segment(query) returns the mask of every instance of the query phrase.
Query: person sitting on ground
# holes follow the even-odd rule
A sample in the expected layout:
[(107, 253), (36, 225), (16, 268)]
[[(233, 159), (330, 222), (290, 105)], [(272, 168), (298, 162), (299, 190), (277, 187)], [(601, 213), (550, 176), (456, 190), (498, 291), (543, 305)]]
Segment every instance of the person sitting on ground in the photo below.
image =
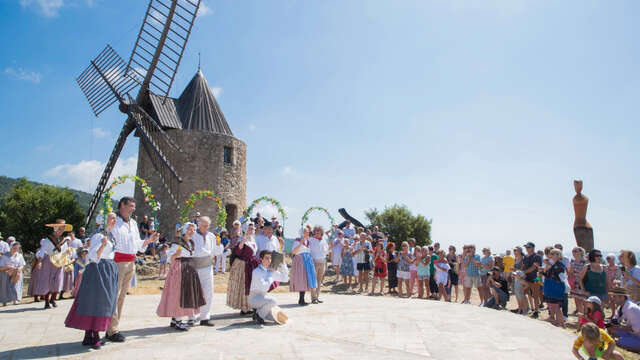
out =
[(276, 299), (272, 296), (268, 295), (268, 292), (277, 286), (277, 282), (284, 282), (289, 280), (289, 274), (287, 266), (284, 262), (280, 264), (280, 268), (276, 271), (270, 268), (271, 264), (272, 252), (267, 250), (262, 250), (259, 255), (261, 260), (261, 264), (253, 270), (248, 301), (249, 305), (255, 309), (253, 316), (254, 321), (259, 324), (264, 324), (266, 320), (273, 321), (279, 324), (285, 324), (288, 318), (277, 304)]
[(629, 297), (627, 289), (620, 287), (614, 287), (608, 295), (612, 296), (617, 307), (611, 325), (608, 330), (618, 339), (617, 344), (621, 347), (636, 352), (640, 352), (640, 306), (633, 302)]
[(488, 288), (491, 296), (484, 305), (486, 307), (497, 309), (500, 307), (504, 308), (509, 300), (508, 283), (502, 276), (502, 269), (496, 265), (492, 270), (487, 279), (486, 287)]
[(585, 359), (580, 353), (581, 350), (587, 355), (589, 360), (594, 359), (607, 359), (624, 360), (621, 354), (615, 351), (614, 352), (616, 344), (608, 333), (604, 330), (599, 328), (594, 323), (586, 323), (581, 330), (581, 335), (576, 339), (573, 345), (572, 352), (577, 359)]
[(579, 325), (577, 331), (580, 331), (582, 326), (587, 323), (591, 322), (596, 324), (600, 329), (605, 329), (604, 317), (601, 305), (602, 305), (601, 299), (596, 296), (590, 296), (586, 301), (586, 311), (584, 314), (580, 313), (578, 314), (579, 318)]

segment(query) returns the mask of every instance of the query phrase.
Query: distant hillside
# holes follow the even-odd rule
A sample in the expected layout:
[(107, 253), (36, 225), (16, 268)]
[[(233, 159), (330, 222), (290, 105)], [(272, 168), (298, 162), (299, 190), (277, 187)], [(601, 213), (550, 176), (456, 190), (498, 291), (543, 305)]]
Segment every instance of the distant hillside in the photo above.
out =
[[(5, 176), (0, 176), (0, 203), (2, 201), (11, 188), (19, 182), (19, 179), (10, 178)], [(85, 212), (88, 210), (92, 195), (88, 193), (81, 191), (69, 189), (74, 195)], [(28, 182), (38, 185), (49, 185), (30, 181)]]

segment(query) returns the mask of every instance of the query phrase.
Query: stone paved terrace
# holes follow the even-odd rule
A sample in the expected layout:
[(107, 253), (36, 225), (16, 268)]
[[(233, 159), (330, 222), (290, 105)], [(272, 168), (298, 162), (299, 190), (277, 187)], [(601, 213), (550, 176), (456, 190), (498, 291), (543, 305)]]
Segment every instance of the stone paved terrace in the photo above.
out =
[(95, 351), (81, 345), (83, 332), (63, 327), (63, 322), (72, 300), (61, 301), (57, 309), (41, 310), (42, 303), (11, 306), (0, 308), (0, 359), (80, 358), (85, 359), (241, 359), (245, 358), (258, 359), (438, 359), (446, 360), (459, 359), (572, 359), (570, 352), (573, 338), (570, 334), (547, 323), (512, 314), (505, 311), (495, 311), (474, 306), (423, 300), (363, 296), (323, 295), (324, 304), (301, 307), (296, 306), (297, 293), (275, 294), (291, 320), (284, 326), (268, 325), (261, 327), (253, 324), (250, 317), (241, 318), (237, 312), (225, 307), (225, 294), (214, 294), (214, 327), (196, 327), (187, 332), (178, 332), (168, 327), (169, 320), (157, 317), (155, 311), (160, 295), (128, 296), (120, 329), (127, 338), (125, 343), (107, 343), (101, 350)]

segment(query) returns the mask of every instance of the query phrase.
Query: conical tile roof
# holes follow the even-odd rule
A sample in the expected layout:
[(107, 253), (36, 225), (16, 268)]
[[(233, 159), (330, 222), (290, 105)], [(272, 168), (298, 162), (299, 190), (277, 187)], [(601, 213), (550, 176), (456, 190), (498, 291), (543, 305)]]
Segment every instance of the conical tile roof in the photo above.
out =
[(234, 136), (201, 70), (197, 72), (175, 103), (178, 116), (182, 124), (182, 129), (188, 129), (212, 132)]

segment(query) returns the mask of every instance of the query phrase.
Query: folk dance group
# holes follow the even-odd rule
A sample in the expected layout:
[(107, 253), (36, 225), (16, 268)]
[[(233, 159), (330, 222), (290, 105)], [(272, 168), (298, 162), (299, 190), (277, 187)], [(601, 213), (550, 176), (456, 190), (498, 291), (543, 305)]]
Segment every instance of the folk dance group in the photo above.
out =
[[(290, 275), (282, 255), (283, 241), (274, 236), (272, 226), (266, 223), (256, 237), (255, 224), (249, 223), (246, 232), (242, 231), (240, 222), (235, 221), (232, 235), (232, 263), (227, 294), (227, 305), (241, 311), (241, 315), (253, 314), (253, 319), (258, 325), (270, 321), (283, 325), (288, 319), (270, 292), (281, 282), (290, 281), (290, 290), (300, 294), (299, 305), (307, 305), (304, 299), (306, 291), (311, 291), (312, 303), (320, 303), (318, 285), (324, 275), (328, 245), (322, 239), (322, 228), (316, 229), (312, 238), (310, 228), (305, 228), (293, 247), (294, 258)], [(65, 321), (65, 326), (86, 331), (82, 344), (98, 349), (103, 345), (99, 332), (106, 332), (106, 339), (115, 342), (124, 342), (125, 338), (118, 329), (125, 299), (135, 270), (135, 254), (146, 250), (148, 245), (158, 240), (159, 235), (155, 233), (145, 240), (141, 240), (137, 224), (132, 217), (135, 207), (134, 198), (125, 197), (120, 200), (117, 214), (112, 213), (107, 215), (104, 233), (93, 234), (87, 254), (82, 255), (83, 261), (74, 301)], [(210, 318), (213, 289), (213, 257), (222, 254), (223, 248), (216, 236), (209, 231), (211, 220), (205, 216), (198, 219), (197, 224), (187, 223), (181, 227), (179, 239), (171, 245), (167, 253), (170, 260), (170, 266), (156, 314), (171, 319), (169, 326), (183, 332), (198, 323), (204, 326), (214, 326)], [(64, 281), (62, 269), (54, 265), (56, 257), (73, 252), (61, 236), (71, 228), (63, 219), (48, 225), (53, 228), (52, 234), (41, 242), (41, 266), (36, 277), (46, 280), (46, 289), (40, 289), (32, 294), (42, 294), (46, 307), (56, 307), (55, 299)], [(0, 287), (7, 281), (3, 276), (0, 280)]]

